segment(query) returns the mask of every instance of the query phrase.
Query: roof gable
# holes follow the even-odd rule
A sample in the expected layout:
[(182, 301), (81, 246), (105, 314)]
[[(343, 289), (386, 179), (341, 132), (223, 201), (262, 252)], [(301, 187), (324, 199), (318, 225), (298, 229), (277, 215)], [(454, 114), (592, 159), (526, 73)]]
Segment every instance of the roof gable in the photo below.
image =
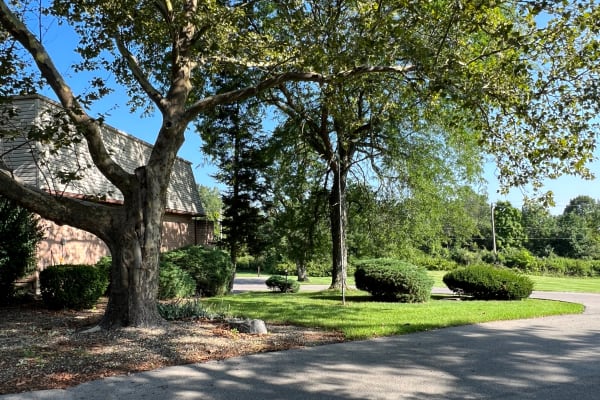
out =
[[(25, 183), (48, 191), (78, 196), (94, 197), (108, 201), (119, 202), (123, 200), (121, 192), (104, 177), (93, 163), (84, 140), (61, 147), (48, 143), (33, 142), (27, 139), (32, 128), (43, 129), (50, 120), (58, 118), (61, 110), (60, 105), (42, 96), (34, 95), (13, 98), (12, 105), (17, 113), (11, 118), (10, 127), (14, 133), (10, 139), (0, 137), (0, 154), (4, 154), (1, 161), (4, 166)], [(172, 212), (187, 213), (197, 215), (204, 214), (193, 175), (190, 162), (177, 157), (174, 165), (167, 194), (167, 209)], [(136, 168), (145, 164), (151, 153), (152, 145), (105, 124), (102, 128), (102, 136), (107, 149), (115, 161), (131, 174)], [(68, 125), (69, 134), (73, 136), (74, 128)], [(67, 181), (70, 176), (79, 179)], [(13, 151), (7, 152), (12, 147)]]

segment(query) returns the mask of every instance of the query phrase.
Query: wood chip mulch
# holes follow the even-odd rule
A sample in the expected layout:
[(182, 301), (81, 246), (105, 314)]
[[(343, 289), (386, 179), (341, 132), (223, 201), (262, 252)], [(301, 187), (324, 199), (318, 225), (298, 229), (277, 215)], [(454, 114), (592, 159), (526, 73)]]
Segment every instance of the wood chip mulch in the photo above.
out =
[(287, 325), (267, 325), (269, 333), (265, 335), (242, 334), (219, 322), (203, 320), (191, 320), (171, 322), (164, 327), (155, 329), (128, 328), (107, 332), (82, 333), (83, 328), (92, 326), (99, 321), (104, 312), (106, 298), (95, 309), (82, 311), (53, 311), (44, 309), (39, 303), (10, 307), (0, 307), (0, 394), (16, 393), (35, 390), (65, 388), (88, 381), (106, 377), (156, 369), (161, 367), (210, 361), (257, 353), (340, 342), (344, 340), (341, 333)]

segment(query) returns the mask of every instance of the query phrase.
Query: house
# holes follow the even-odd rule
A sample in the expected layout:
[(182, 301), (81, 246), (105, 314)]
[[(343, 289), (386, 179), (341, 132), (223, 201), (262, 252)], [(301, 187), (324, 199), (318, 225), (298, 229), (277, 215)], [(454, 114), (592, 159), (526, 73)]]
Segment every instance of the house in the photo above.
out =
[[(64, 120), (53, 133), (54, 137), (61, 137), (66, 125), (70, 137), (75, 130), (69, 123), (59, 104), (39, 95), (14, 97), (10, 105), (5, 105), (0, 112), (0, 168), (11, 173), (24, 183), (49, 192), (81, 199), (117, 204), (123, 201), (122, 193), (105, 178), (93, 164), (85, 141), (74, 143), (51, 143), (42, 139), (51, 121)], [(164, 251), (192, 244), (208, 244), (212, 242), (213, 226), (205, 217), (193, 175), (190, 162), (178, 158), (175, 163), (168, 192), (167, 207), (163, 224), (162, 250)], [(93, 264), (101, 257), (109, 254), (107, 246), (97, 237), (87, 232), (65, 225), (60, 226), (48, 220), (41, 220), (45, 230), (45, 237), (38, 249), (38, 270), (57, 264)], [(153, 146), (105, 124), (102, 131), (104, 142), (114, 160), (130, 172), (147, 161)]]

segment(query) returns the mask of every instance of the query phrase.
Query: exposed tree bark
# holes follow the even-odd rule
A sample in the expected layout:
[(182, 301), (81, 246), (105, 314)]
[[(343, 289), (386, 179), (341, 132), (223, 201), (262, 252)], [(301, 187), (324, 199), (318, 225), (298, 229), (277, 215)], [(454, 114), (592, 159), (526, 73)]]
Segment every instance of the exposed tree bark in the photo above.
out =
[(308, 281), (307, 268), (306, 262), (303, 260), (297, 260), (296, 262), (297, 276), (297, 280), (300, 282), (306, 282)]
[(145, 166), (135, 170), (138, 183), (133, 189), (131, 198), (125, 202), (123, 219), (113, 221), (112, 228), (114, 234), (107, 241), (112, 257), (111, 296), (101, 326), (107, 329), (126, 326), (148, 327), (160, 325), (163, 321), (156, 307), (158, 288), (158, 267), (161, 244), (162, 222), (166, 201), (166, 189), (162, 188), (165, 180), (165, 176), (153, 176)]
[(349, 169), (341, 167), (341, 163), (334, 163), (333, 185), (330, 191), (329, 200), (332, 246), (332, 282), (329, 289), (339, 289), (346, 285), (347, 269), (347, 256), (346, 235), (348, 220), (346, 198), (347, 174)]

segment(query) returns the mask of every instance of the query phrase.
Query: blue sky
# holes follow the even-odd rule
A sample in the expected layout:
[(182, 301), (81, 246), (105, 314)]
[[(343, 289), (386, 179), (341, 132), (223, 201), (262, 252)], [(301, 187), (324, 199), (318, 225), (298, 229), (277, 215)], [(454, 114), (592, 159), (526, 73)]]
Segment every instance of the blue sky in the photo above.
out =
[[(125, 102), (125, 97), (122, 92), (115, 92), (94, 107), (93, 113), (99, 113), (106, 114), (106, 122), (116, 128), (126, 132), (153, 144), (160, 125), (160, 119), (158, 115), (151, 117), (142, 117), (130, 114)], [(79, 58), (73, 50), (76, 44), (74, 35), (69, 32), (65, 32), (65, 26), (59, 26), (51, 22), (50, 28), (45, 31), (43, 41), (57, 65), (76, 94), (85, 89), (86, 81), (73, 74), (69, 66)], [(544, 190), (551, 190), (554, 194), (556, 206), (551, 210), (554, 214), (560, 214), (571, 198), (581, 195), (588, 195), (595, 199), (600, 199), (600, 187), (596, 180), (588, 181), (573, 177), (566, 177), (545, 181)], [(200, 152), (201, 142), (200, 138), (190, 129), (186, 134), (186, 141), (179, 153), (180, 157), (192, 162), (196, 182), (209, 187), (219, 187), (218, 183), (210, 176), (217, 171)], [(488, 195), (490, 202), (508, 200), (516, 207), (522, 207), (525, 192), (519, 189), (512, 189), (506, 197), (498, 194), (498, 183), (495, 166), (490, 163), (486, 165), (484, 177), (488, 183), (487, 187), (482, 188)], [(595, 175), (600, 177), (600, 162), (596, 160), (590, 166)], [(55, 100), (54, 95), (48, 91), (42, 93)], [(111, 80), (110, 75), (105, 78)]]

